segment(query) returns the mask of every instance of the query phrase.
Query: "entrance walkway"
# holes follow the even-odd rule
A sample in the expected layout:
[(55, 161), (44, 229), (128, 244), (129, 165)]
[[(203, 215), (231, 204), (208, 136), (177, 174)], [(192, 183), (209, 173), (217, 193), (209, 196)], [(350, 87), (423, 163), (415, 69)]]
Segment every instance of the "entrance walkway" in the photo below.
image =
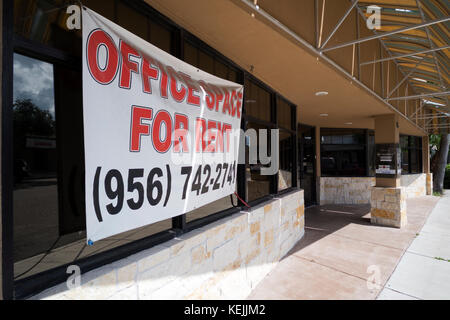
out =
[(450, 191), (447, 191), (435, 207), (426, 222), (420, 233), (414, 240), (403, 256), (400, 262), (381, 293), (377, 299), (450, 299)]
[[(375, 299), (379, 294), (412, 241), (417, 237), (428, 216), (438, 201), (439, 197), (428, 196), (407, 200), (408, 225), (402, 229), (391, 228), (370, 224), (370, 205), (334, 205), (318, 206), (307, 209), (305, 213), (305, 236), (275, 268), (255, 289), (248, 299)], [(378, 287), (367, 283), (369, 277), (377, 283)]]

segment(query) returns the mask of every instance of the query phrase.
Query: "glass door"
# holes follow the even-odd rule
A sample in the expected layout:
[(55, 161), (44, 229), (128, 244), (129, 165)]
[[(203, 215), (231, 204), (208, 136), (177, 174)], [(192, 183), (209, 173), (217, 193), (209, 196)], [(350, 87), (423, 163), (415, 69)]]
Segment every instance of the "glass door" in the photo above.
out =
[(315, 170), (315, 128), (307, 125), (299, 124), (298, 127), (298, 142), (299, 158), (298, 168), (299, 172), (298, 176), (300, 186), (304, 191), (304, 196), (305, 206), (310, 206), (316, 204), (316, 184), (315, 179), (316, 175)]

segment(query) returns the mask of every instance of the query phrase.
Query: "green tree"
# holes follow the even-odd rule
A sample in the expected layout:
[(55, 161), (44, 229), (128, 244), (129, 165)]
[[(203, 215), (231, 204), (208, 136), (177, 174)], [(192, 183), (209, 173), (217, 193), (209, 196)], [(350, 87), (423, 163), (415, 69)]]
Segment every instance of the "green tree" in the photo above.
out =
[(55, 122), (50, 112), (42, 109), (36, 106), (31, 99), (17, 99), (13, 105), (13, 114), (15, 134), (22, 135), (52, 136), (55, 134)]

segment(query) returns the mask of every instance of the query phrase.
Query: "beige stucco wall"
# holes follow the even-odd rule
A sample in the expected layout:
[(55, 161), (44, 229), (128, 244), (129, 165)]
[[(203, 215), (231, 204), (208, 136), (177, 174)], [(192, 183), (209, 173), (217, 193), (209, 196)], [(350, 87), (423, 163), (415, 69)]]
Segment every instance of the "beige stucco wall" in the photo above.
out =
[(370, 191), (371, 187), (375, 186), (375, 177), (320, 177), (320, 205), (329, 204), (369, 204), (371, 197)]
[(65, 283), (49, 289), (31, 298), (34, 299), (245, 299), (251, 291), (277, 263), (304, 235), (304, 214), (303, 191), (301, 190), (271, 200), (248, 212), (244, 211), (223, 219), (170, 241), (82, 275), (79, 288), (68, 290)]

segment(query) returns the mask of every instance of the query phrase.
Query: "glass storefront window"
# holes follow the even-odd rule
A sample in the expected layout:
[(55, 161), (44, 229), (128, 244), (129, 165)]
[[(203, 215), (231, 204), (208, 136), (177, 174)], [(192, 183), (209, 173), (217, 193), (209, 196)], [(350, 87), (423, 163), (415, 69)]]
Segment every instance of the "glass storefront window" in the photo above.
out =
[(204, 71), (226, 80), (237, 82), (237, 71), (232, 67), (222, 62), (220, 58), (213, 55), (201, 49), (194, 46), (188, 41), (184, 41), (183, 45), (184, 47), (184, 61)]
[(268, 122), (272, 122), (271, 111), (271, 96), (269, 92), (250, 80), (246, 78), (244, 91), (245, 97), (245, 112), (246, 116), (250, 116), (259, 120)]
[[(269, 175), (261, 175), (261, 168), (270, 166), (262, 164), (259, 160), (259, 156), (257, 163), (253, 164), (249, 164), (248, 147), (246, 147), (246, 173), (247, 195), (247, 201), (251, 201), (256, 200), (265, 196), (270, 195), (273, 191), (273, 176)], [(256, 132), (256, 141), (249, 140), (250, 145), (257, 143), (258, 149), (257, 151), (259, 155), (259, 147), (261, 143), (259, 135), (259, 129), (270, 130), (270, 127), (257, 123), (249, 122), (246, 129), (254, 129)], [(270, 133), (267, 136), (267, 148), (268, 156), (270, 156), (271, 144)]]
[(47, 45), (66, 52), (75, 57), (80, 57), (82, 49), (81, 36), (81, 30), (75, 31), (70, 31), (67, 29), (66, 22), (68, 16), (66, 12), (67, 5), (72, 3), (72, 1), (54, 0), (14, 0), (14, 31), (16, 35), (40, 44)]
[(369, 164), (369, 176), (375, 176), (375, 169), (376, 155), (375, 150), (376, 152), (375, 138), (374, 131), (369, 131), (368, 140), (368, 156)]
[(422, 163), (422, 142), (421, 137), (409, 136), (400, 136), (400, 143), (402, 154), (402, 174), (410, 174), (419, 173), (423, 172)]
[[(14, 233), (14, 278), (19, 279), (72, 262), (76, 259), (87, 257), (172, 228), (172, 218), (102, 240), (91, 247), (86, 246), (85, 231), (83, 118), (82, 107), (82, 78), (80, 64), (72, 61), (50, 59), (53, 63), (43, 62), (49, 59), (39, 46), (33, 45), (22, 54), (14, 53), (13, 82), (14, 188), (13, 193)], [(68, 31), (65, 26), (67, 5), (74, 1), (29, 0), (25, 1), (17, 0), (14, 4), (14, 29), (16, 35), (37, 44), (60, 50), (69, 56), (81, 58), (81, 31)], [(144, 29), (148, 39), (164, 50), (170, 51), (172, 47), (172, 32), (135, 11), (134, 20), (123, 20), (119, 12), (119, 23), (126, 28), (130, 29), (148, 24), (149, 28)], [(112, 20), (115, 19), (116, 1), (105, 2), (87, 0), (82, 3)], [(144, 32), (139, 35), (145, 38)]]
[(279, 154), (280, 158), (279, 160), (278, 185), (278, 191), (284, 190), (293, 186), (292, 179), (292, 173), (294, 169), (293, 161), (294, 149), (294, 135), (287, 131), (280, 129), (279, 134)]
[(366, 135), (365, 130), (357, 129), (343, 129), (321, 128), (321, 172), (323, 176), (366, 176), (367, 161), (365, 135)]
[(14, 98), (13, 113), (14, 151), (14, 213), (15, 259), (20, 260), (44, 251), (54, 242), (58, 235), (58, 176), (56, 122), (54, 96), (54, 75), (53, 65), (15, 53), (14, 58)]
[[(81, 61), (82, 47), (80, 30), (66, 30), (66, 7), (74, 1), (54, 0), (15, 0), (14, 5), (14, 30), (16, 39), (30, 43), (14, 55), (14, 189), (13, 194), (14, 234), (14, 280), (20, 279), (145, 238), (172, 228), (172, 218), (101, 240), (93, 246), (86, 246), (85, 219), (83, 120)], [(181, 47), (181, 43), (175, 43), (177, 32), (181, 34), (180, 29), (158, 16), (153, 19), (152, 10), (139, 12), (131, 2), (118, 0), (109, 1), (85, 0), (83, 4), (169, 53), (174, 53), (174, 48)], [(185, 61), (217, 76), (236, 82), (243, 77), (244, 72), (209, 48), (197, 47), (185, 40), (184, 47)], [(272, 121), (272, 98), (275, 93), (247, 79), (245, 91), (249, 93), (245, 103), (248, 114), (263, 123), (251, 122), (248, 127), (272, 129), (278, 125)], [(274, 176), (260, 175), (261, 163), (253, 165), (247, 165), (247, 201), (257, 200), (278, 190)], [(225, 197), (185, 215), (188, 222), (231, 208), (230, 197)], [(293, 142), (296, 136), (289, 132), (279, 134), (283, 156), (281, 168), (288, 176), (295, 167), (292, 162)], [(286, 110), (295, 107), (284, 101), (286, 107), (281, 106), (278, 114), (281, 127), (290, 124), (292, 114)], [(56, 49), (59, 58), (49, 57), (47, 49)], [(293, 186), (287, 177), (286, 187)], [(246, 178), (244, 174), (236, 180)], [(270, 133), (268, 151), (270, 152)]]
[(278, 127), (288, 129), (291, 130), (295, 128), (292, 128), (292, 109), (291, 111), (292, 106), (284, 100), (279, 98), (277, 98), (277, 109)]

